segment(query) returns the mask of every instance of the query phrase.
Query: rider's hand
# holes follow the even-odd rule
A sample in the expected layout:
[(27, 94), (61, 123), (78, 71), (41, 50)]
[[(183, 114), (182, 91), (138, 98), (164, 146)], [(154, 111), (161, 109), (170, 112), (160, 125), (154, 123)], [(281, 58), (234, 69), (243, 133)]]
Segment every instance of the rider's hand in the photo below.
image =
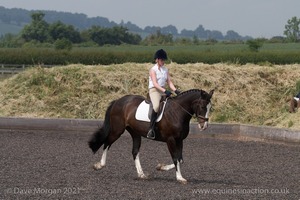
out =
[(164, 92), (166, 95), (166, 97), (170, 97), (172, 93), (168, 90), (164, 90), (166, 91)]
[(176, 89), (175, 91), (176, 95), (178, 95), (182, 92)]

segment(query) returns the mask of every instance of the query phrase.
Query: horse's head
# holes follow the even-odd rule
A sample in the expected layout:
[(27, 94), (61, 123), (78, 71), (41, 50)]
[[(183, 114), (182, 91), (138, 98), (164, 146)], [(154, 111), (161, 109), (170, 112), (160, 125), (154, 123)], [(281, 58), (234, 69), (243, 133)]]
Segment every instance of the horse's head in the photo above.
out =
[(206, 129), (208, 126), (208, 119), (209, 121), (208, 115), (210, 111), (211, 105), (211, 98), (214, 92), (214, 90), (212, 90), (208, 93), (202, 90), (201, 89), (201, 94), (200, 98), (197, 99), (192, 102), (192, 107), (193, 111), (197, 117), (198, 123), (199, 128), (201, 131)]

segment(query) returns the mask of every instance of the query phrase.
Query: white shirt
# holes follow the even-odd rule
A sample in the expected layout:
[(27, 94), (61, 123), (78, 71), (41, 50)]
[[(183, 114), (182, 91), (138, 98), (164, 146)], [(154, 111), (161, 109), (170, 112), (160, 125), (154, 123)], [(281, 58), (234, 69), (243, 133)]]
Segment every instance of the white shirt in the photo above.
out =
[[(156, 64), (149, 70), (154, 70), (154, 71), (156, 75), (157, 82), (161, 87), (165, 87), (166, 82), (168, 77), (168, 70), (165, 66), (161, 66), (159, 70), (159, 68), (157, 64)], [(152, 80), (150, 76), (149, 77), (149, 86), (148, 88), (150, 89), (154, 87), (153, 81)]]

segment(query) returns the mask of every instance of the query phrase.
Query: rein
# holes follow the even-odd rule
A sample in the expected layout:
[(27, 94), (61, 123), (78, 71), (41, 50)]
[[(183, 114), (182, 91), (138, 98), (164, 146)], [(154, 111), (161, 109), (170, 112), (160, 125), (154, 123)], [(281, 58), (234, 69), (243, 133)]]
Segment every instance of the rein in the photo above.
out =
[(180, 106), (180, 108), (188, 114), (193, 118), (201, 119), (205, 121), (208, 121), (210, 119), (200, 115), (198, 117), (195, 112), (195, 116), (188, 111), (184, 108), (182, 107), (184, 106), (182, 106), (178, 103), (175, 101), (171, 101), (173, 102)]

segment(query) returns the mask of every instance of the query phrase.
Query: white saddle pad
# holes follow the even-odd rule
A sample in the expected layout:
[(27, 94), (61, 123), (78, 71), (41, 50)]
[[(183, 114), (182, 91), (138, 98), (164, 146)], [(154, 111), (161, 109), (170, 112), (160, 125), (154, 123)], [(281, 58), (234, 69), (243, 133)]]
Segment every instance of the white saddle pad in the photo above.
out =
[(295, 97), (293, 98), (297, 101), (299, 101), (299, 98)]
[[(146, 103), (145, 100), (141, 102), (137, 109), (135, 116), (137, 120), (141, 121), (150, 122), (150, 120), (148, 116), (149, 110), (149, 104)], [(162, 118), (163, 113), (165, 108), (166, 102), (165, 100), (164, 103), (163, 108), (161, 113), (158, 117), (156, 121), (157, 122), (159, 122)]]

